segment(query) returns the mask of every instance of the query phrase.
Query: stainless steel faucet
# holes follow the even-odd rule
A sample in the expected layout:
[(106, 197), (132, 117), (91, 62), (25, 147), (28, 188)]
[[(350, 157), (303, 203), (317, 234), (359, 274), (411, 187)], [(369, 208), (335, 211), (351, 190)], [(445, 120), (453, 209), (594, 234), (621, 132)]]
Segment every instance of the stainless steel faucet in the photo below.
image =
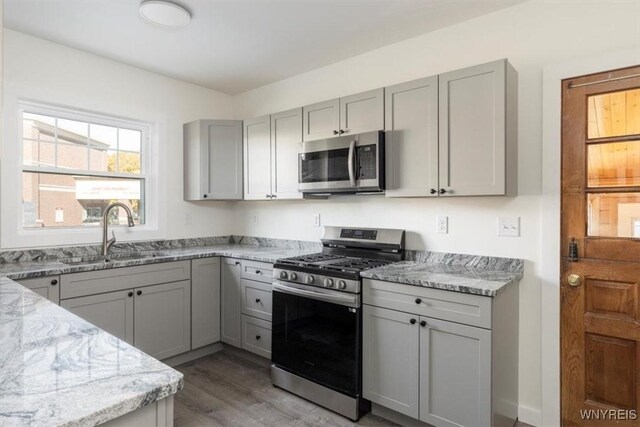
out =
[(102, 222), (103, 228), (103, 251), (102, 255), (107, 258), (109, 251), (110, 247), (116, 242), (115, 234), (112, 229), (112, 238), (108, 240), (108, 217), (111, 210), (115, 207), (122, 207), (125, 211), (127, 215), (128, 223), (128, 227), (134, 227), (134, 223), (133, 216), (131, 210), (128, 206), (123, 203), (119, 202), (114, 202), (109, 205), (105, 210), (103, 216)]

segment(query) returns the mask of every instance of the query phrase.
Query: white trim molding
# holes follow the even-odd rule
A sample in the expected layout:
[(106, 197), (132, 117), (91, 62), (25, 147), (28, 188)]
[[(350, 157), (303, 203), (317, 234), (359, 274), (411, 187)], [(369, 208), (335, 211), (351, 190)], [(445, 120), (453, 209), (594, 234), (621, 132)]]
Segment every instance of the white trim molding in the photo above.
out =
[[(543, 101), (542, 188), (542, 211), (540, 241), (541, 277), (542, 281), (541, 296), (541, 411), (539, 425), (546, 427), (560, 426), (560, 258), (561, 252), (560, 241), (561, 125), (561, 81), (565, 79), (610, 70), (628, 67), (640, 64), (640, 49), (634, 49), (575, 59), (547, 66), (543, 69)], [(533, 423), (522, 419), (523, 422)]]

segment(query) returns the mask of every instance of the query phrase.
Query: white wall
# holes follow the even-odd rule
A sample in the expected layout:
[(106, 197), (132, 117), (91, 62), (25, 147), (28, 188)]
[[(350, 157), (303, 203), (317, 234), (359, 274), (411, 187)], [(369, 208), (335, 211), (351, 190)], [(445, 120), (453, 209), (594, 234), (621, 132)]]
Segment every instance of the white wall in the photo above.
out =
[[(540, 425), (541, 389), (540, 330), (542, 308), (540, 304), (540, 256), (550, 245), (541, 233), (542, 67), (568, 58), (602, 54), (613, 49), (640, 47), (640, 3), (636, 1), (556, 1), (532, 1), (367, 53), (347, 60), (238, 95), (235, 100), (238, 117), (246, 118), (280, 111), (311, 103), (506, 57), (510, 60), (519, 73), (519, 196), (515, 198), (492, 198), (393, 200), (376, 197), (354, 197), (312, 202), (244, 202), (237, 214), (245, 219), (234, 232), (274, 237), (318, 239), (319, 229), (313, 228), (312, 213), (321, 213), (323, 224), (336, 224), (406, 228), (409, 233), (407, 247), (433, 250), (515, 257), (527, 259), (525, 277), (520, 286), (520, 417), (525, 422)], [(496, 219), (497, 215), (519, 215), (522, 219), (522, 236), (518, 238), (500, 238), (496, 236)], [(435, 234), (435, 217), (448, 214), (450, 231), (448, 235)]]
[[(146, 233), (137, 228), (117, 230), (119, 240), (162, 237), (173, 238), (225, 234), (232, 228), (233, 205), (229, 203), (187, 203), (182, 200), (182, 123), (203, 118), (216, 118), (225, 119), (233, 117), (233, 99), (228, 95), (149, 72), (21, 33), (5, 29), (4, 52), (5, 69), (4, 80), (4, 136), (1, 216), (2, 220), (1, 247), (11, 247), (98, 242), (101, 238), (100, 230), (96, 230), (89, 235), (76, 236), (70, 240), (69, 236), (39, 237), (21, 237), (17, 235), (15, 222), (20, 209), (20, 188), (18, 178), (15, 174), (18, 143), (17, 130), (19, 125), (16, 103), (18, 99), (34, 101), (149, 122), (155, 130), (151, 150), (157, 157), (156, 168), (157, 198), (153, 201), (155, 214), (159, 216), (159, 230)], [(192, 225), (185, 225), (185, 213), (192, 213)]]

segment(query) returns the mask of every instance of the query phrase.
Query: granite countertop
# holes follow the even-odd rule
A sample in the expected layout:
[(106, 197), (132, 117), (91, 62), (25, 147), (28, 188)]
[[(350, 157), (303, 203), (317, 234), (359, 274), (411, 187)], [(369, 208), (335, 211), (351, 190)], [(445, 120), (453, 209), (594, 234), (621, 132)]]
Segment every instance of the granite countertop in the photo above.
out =
[(182, 374), (7, 278), (0, 278), (0, 325), (1, 349), (0, 356), (0, 426), (58, 426), (97, 425), (131, 412), (175, 393), (183, 387)]
[[(193, 259), (220, 256), (244, 259), (271, 263), (275, 263), (278, 259), (297, 256), (317, 252), (317, 248), (310, 248), (304, 249), (235, 244), (216, 244), (213, 245), (152, 250), (139, 252), (139, 258), (128, 258), (126, 253), (113, 255), (108, 263), (101, 261), (76, 264), (72, 257), (67, 260), (45, 261), (31, 261), (0, 263), (0, 275), (16, 280), (21, 279), (61, 274), (101, 270), (105, 269)], [(69, 264), (69, 260), (75, 263)]]
[(403, 261), (361, 272), (361, 277), (404, 284), (479, 295), (493, 297), (510, 284), (519, 281), (522, 277), (521, 265), (514, 271), (506, 270), (495, 270), (464, 265), (437, 263), (431, 263), (416, 261)]

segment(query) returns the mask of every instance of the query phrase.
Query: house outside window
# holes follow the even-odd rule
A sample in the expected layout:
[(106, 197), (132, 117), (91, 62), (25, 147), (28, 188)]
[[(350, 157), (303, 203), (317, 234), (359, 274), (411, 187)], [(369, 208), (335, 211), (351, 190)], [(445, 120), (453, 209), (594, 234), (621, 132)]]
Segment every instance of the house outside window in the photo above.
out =
[[(147, 156), (148, 127), (144, 124), (126, 121), (108, 117), (92, 116), (25, 106), (20, 111), (22, 125), (22, 229), (86, 228), (99, 226), (105, 209), (112, 202), (119, 201), (131, 207), (136, 225), (145, 224), (148, 179), (146, 166)], [(121, 209), (113, 209), (108, 222), (126, 224), (126, 213)]]

